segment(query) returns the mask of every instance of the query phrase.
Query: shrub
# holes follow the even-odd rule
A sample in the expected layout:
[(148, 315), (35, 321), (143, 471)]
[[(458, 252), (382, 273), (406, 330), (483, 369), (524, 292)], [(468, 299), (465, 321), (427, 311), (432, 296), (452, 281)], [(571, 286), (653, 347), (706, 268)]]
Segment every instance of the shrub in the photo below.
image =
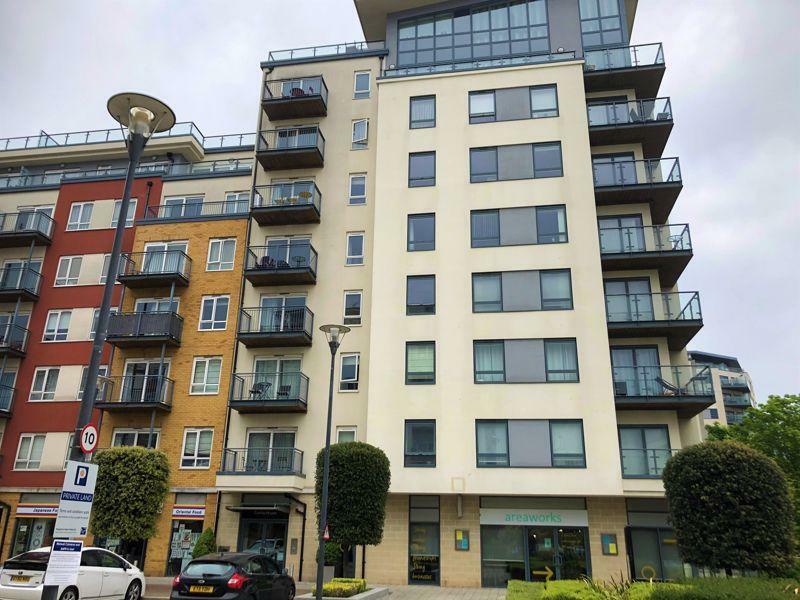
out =
[(329, 541), (325, 543), (324, 552), (325, 566), (332, 566), (336, 565), (342, 556), (342, 550), (339, 544)]
[(357, 585), (359, 589), (359, 593), (363, 592), (367, 590), (367, 584), (366, 579), (356, 578), (333, 578), (331, 582), (345, 583)]
[[(332, 581), (323, 585), (322, 590), (323, 597), (342, 598), (349, 598), (363, 591), (360, 585), (356, 583), (343, 582), (336, 580), (332, 580)], [(312, 595), (316, 594), (316, 586), (312, 590)]]
[(118, 447), (109, 449), (99, 454), (96, 459), (99, 469), (91, 517), (91, 527), (93, 535), (103, 537), (117, 537), (129, 540), (141, 540), (151, 538), (155, 532), (155, 525), (167, 493), (170, 470), (167, 458), (163, 452), (139, 447)]
[(685, 562), (717, 569), (743, 569), (775, 574), (785, 573), (792, 565), (794, 513), (785, 476), (773, 460), (738, 442), (714, 441), (696, 445), (681, 451), (668, 461), (663, 473), (663, 480), (680, 554)]
[(198, 558), (205, 555), (213, 553), (216, 551), (216, 544), (214, 532), (211, 528), (207, 528), (200, 535), (193, 549), (192, 558)]

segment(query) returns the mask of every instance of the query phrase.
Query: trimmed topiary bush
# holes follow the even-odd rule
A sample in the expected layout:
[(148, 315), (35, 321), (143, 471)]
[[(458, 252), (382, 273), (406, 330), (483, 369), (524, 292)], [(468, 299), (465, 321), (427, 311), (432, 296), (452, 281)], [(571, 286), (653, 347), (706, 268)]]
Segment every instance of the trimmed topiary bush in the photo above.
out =
[(668, 461), (663, 473), (663, 479), (679, 550), (685, 562), (717, 569), (745, 569), (781, 575), (791, 567), (794, 547), (794, 512), (785, 476), (773, 460), (738, 442), (715, 441), (702, 443), (681, 451)]
[(200, 535), (193, 549), (192, 558), (198, 558), (202, 556), (216, 552), (216, 544), (214, 531), (210, 528), (206, 528)]
[(115, 447), (100, 453), (95, 460), (99, 468), (90, 525), (93, 535), (103, 537), (116, 537), (132, 540), (148, 539), (154, 535), (156, 522), (168, 490), (170, 470), (167, 458), (163, 452), (136, 447)]

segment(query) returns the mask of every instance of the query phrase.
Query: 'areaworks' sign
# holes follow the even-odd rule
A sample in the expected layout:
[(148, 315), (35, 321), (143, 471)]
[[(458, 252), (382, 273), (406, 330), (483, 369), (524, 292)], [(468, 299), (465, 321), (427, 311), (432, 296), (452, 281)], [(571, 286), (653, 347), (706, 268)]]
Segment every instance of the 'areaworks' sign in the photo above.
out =
[(480, 525), (489, 525), (530, 526), (555, 526), (588, 527), (588, 514), (586, 510), (567, 509), (563, 510), (557, 509), (542, 509), (530, 508), (526, 509), (480, 508)]

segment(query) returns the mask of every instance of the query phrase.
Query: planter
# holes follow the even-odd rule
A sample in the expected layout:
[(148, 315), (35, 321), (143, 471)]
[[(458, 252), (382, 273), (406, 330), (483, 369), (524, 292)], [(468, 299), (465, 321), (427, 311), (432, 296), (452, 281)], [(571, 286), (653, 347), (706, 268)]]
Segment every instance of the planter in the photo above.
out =
[[(382, 587), (378, 587), (374, 588), (371, 588), (359, 594), (350, 597), (346, 600), (375, 600), (389, 596), (389, 592), (388, 588)], [(297, 596), (297, 599), (312, 600), (316, 597), (310, 593)], [(324, 600), (342, 600), (342, 599), (322, 596)]]

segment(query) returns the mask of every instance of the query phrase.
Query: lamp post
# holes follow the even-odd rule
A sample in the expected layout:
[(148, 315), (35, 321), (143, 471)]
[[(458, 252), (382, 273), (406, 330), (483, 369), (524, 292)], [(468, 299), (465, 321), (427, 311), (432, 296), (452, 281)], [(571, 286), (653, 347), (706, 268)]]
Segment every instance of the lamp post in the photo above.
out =
[(343, 325), (328, 324), (321, 326), (320, 330), (325, 333), (331, 353), (330, 376), (325, 447), (324, 452), (323, 482), (322, 487), (322, 495), (320, 503), (319, 542), (317, 561), (316, 594), (316, 600), (322, 600), (322, 592), (325, 557), (325, 531), (327, 527), (328, 497), (330, 461), (330, 451), (335, 363), (335, 356), (343, 338), (351, 329)]

